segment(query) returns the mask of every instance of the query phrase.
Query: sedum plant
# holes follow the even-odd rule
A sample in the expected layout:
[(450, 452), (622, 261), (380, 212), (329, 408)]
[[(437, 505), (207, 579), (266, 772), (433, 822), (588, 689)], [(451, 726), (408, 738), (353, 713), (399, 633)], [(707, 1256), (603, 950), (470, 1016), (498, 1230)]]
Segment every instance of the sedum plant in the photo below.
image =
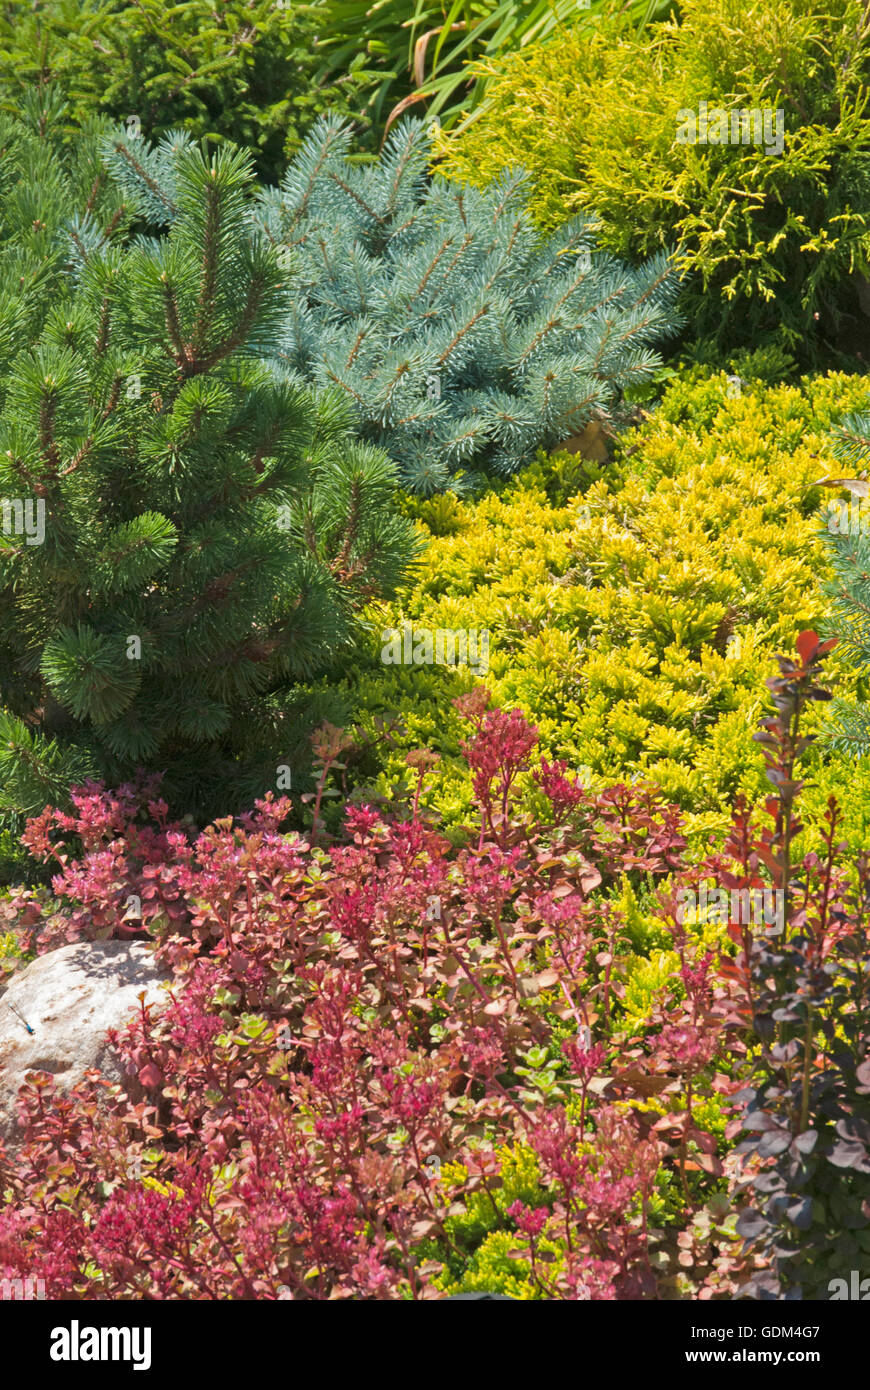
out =
[[(732, 1298), (743, 1293), (819, 1297), (869, 1250), (867, 861), (838, 846), (836, 803), (812, 853), (795, 852), (805, 704), (827, 694), (813, 684), (825, 647), (806, 631), (769, 685), (775, 710), (761, 732), (772, 790), (759, 825), (738, 806), (726, 849), (689, 860), (680, 814), (650, 791), (621, 784), (596, 794), (537, 752), (537, 731), (519, 711), (493, 708), (482, 688), (458, 700), (474, 801), (463, 844), (452, 848), (420, 808), (429, 755), (417, 750), (418, 793), (407, 815), (350, 805), (338, 836), (328, 836), (315, 812), (307, 836), (280, 834), (288, 799), (266, 798), (234, 825), (228, 817), (197, 835), (171, 820), (154, 780), (109, 792), (95, 784), (75, 791), (72, 815), (48, 810), (27, 826), (27, 846), (57, 870), (50, 892), (21, 894), (4, 908), (22, 949), (49, 950), (66, 939), (149, 938), (174, 979), (163, 1005), (143, 1006), (115, 1041), (131, 1083), (124, 1089), (93, 1072), (66, 1095), (50, 1073), (33, 1071), (19, 1085), (16, 1127), (0, 1150), (0, 1278), (44, 1278), (49, 1299), (436, 1299), (457, 1291), (498, 1290), (523, 1299)], [(625, 885), (646, 901), (674, 961), (641, 1020), (625, 1011), (621, 968), (637, 920)], [(711, 876), (725, 894), (786, 894), (778, 935), (745, 918), (680, 909)], [(326, 779), (340, 748), (334, 731), (320, 739)], [(538, 788), (536, 809), (521, 811), (523, 781)], [(119, 906), (132, 891), (140, 913)]]
[[(603, 953), (622, 954), (624, 923), (607, 899), (625, 875), (663, 885), (682, 862), (679, 815), (649, 792), (623, 787), (589, 795), (559, 765), (535, 758), (536, 729), (517, 711), (492, 710), (482, 690), (460, 703), (477, 800), (466, 844), (454, 851), (417, 807), (397, 817), (357, 804), (336, 839), (326, 838), (316, 816), (308, 837), (280, 834), (288, 801), (265, 799), (236, 825), (226, 819), (196, 836), (171, 820), (154, 784), (80, 788), (70, 815), (48, 811), (30, 823), (25, 839), (34, 854), (59, 867), (52, 889), (9, 903), (23, 943), (45, 950), (66, 939), (150, 937), (175, 977), (165, 1007), (143, 1007), (116, 1041), (141, 1102), (93, 1074), (67, 1097), (46, 1073), (32, 1072), (18, 1091), (18, 1126), (0, 1157), (0, 1277), (44, 1277), (48, 1298), (431, 1299), (510, 1271), (522, 1297), (614, 1299), (733, 1287), (737, 1238), (725, 1228), (686, 1274), (678, 1257), (684, 1231), (723, 1190), (718, 1143), (697, 1101), (686, 1108), (688, 1077), (697, 1098), (707, 1095), (725, 1055), (703, 936), (681, 942), (688, 988), (675, 974), (643, 1039), (623, 1036), (618, 990)], [(542, 806), (534, 817), (519, 814), (515, 789), (525, 776), (539, 785)], [(118, 907), (118, 884), (138, 896), (140, 919)], [(75, 1149), (73, 1185), (64, 1156)]]
[[(253, 179), (249, 154), (227, 147), (212, 156), (179, 135), (174, 166), (177, 217), (167, 238), (114, 246), (92, 210), (71, 218), (65, 245), (70, 274), (58, 279), (39, 334), (21, 340), (0, 381), (0, 492), (4, 499), (0, 560), (0, 672), (2, 805), (9, 811), (30, 812), (86, 770), (124, 776), (140, 765), (163, 768), (188, 812), (275, 787), (279, 764), (288, 776), (303, 737), (307, 683), (338, 660), (362, 603), (397, 580), (414, 549), (410, 527), (391, 508), (394, 470), (386, 456), (348, 436), (346, 408), (333, 396), (316, 396), (268, 368), (252, 348), (273, 341), (288, 310), (286, 280), (269, 243), (251, 238), (246, 213)], [(59, 193), (58, 178), (33, 201)], [(17, 301), (26, 313), (27, 286)]]
[[(626, 390), (650, 381), (660, 360), (653, 345), (675, 330), (676, 276), (664, 253), (633, 270), (606, 254), (594, 253), (582, 219), (543, 240), (527, 215), (525, 181), (515, 172), (479, 192), (426, 176), (429, 144), (420, 122), (406, 122), (392, 134), (378, 163), (356, 168), (349, 159), (351, 131), (336, 120), (324, 119), (296, 156), (277, 189), (265, 190), (250, 213), (254, 236), (265, 236), (276, 246), (293, 287), (292, 305), (273, 348), (277, 362), (309, 382), (338, 389), (353, 411), (359, 437), (388, 451), (408, 489), (426, 495), (446, 488), (467, 489), (487, 474), (510, 475), (537, 451), (578, 435), (593, 417), (619, 419)], [(110, 166), (131, 200), (138, 198), (154, 221), (173, 219), (173, 152), (168, 144), (141, 155), (138, 144), (120, 134), (109, 153)]]

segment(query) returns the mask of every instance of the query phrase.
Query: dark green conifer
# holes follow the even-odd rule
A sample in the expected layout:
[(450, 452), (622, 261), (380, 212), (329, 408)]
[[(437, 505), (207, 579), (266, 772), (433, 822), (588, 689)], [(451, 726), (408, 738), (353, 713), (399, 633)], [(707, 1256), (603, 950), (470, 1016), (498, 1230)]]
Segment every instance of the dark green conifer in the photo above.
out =
[[(32, 812), (89, 771), (116, 783), (140, 767), (164, 772), (176, 807), (204, 814), (243, 805), (269, 789), (283, 789), (307, 739), (304, 713), (312, 681), (340, 661), (366, 600), (393, 587), (414, 551), (413, 531), (393, 510), (394, 467), (383, 453), (348, 436), (348, 408), (336, 393), (312, 392), (269, 363), (292, 308), (288, 282), (274, 247), (250, 226), (251, 156), (227, 145), (212, 153), (182, 136), (170, 137), (173, 220), (169, 234), (121, 240), (106, 229), (128, 217), (121, 195), (109, 189), (106, 207), (82, 197), (82, 149), (74, 140), (66, 159), (40, 160), (25, 187), (24, 154), (0, 175), (3, 225), (1, 318), (13, 329), (0, 387), (0, 587), (0, 796), (7, 811)], [(30, 213), (45, 228), (16, 250), (9, 242)], [(33, 131), (15, 136), (24, 152)], [(149, 179), (144, 145), (140, 176)]]

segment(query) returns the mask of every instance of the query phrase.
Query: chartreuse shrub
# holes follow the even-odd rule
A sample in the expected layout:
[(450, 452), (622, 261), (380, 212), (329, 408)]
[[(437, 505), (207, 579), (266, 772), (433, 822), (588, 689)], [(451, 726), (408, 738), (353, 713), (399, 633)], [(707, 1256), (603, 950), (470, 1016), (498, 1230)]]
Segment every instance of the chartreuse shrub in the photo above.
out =
[(17, 111), (24, 94), (54, 85), (66, 96), (68, 124), (82, 127), (95, 114), (137, 123), (143, 134), (158, 137), (179, 126), (198, 138), (207, 135), (244, 145), (254, 153), (260, 173), (274, 181), (282, 172), (285, 151), (294, 149), (321, 111), (357, 118), (359, 133), (368, 134), (371, 122), (364, 115), (365, 97), (376, 77), (365, 69), (363, 50), (335, 76), (322, 82), (318, 76), (323, 59), (316, 46), (325, 21), (314, 6), (261, 0), (216, 5), (207, 0), (187, 0), (168, 6), (157, 0), (40, 0), (38, 5), (7, 0), (0, 4), (0, 109)]
[[(15, 1149), (0, 1148), (0, 1278), (44, 1278), (48, 1298), (431, 1299), (454, 1290), (496, 1288), (523, 1299), (730, 1298), (744, 1291), (819, 1298), (870, 1250), (870, 1161), (866, 1119), (870, 1025), (867, 854), (844, 854), (835, 798), (809, 854), (796, 851), (806, 707), (829, 694), (815, 684), (826, 646), (806, 630), (767, 686), (776, 711), (760, 732), (772, 795), (758, 814), (738, 806), (724, 848), (689, 864), (678, 811), (642, 788), (585, 789), (536, 749), (536, 731), (519, 712), (491, 708), (482, 690), (458, 699), (474, 796), (470, 837), (452, 848), (416, 802), (408, 814), (349, 805), (340, 835), (280, 833), (289, 803), (269, 797), (236, 824), (226, 817), (200, 833), (170, 820), (153, 780), (110, 793), (95, 784), (74, 793), (72, 815), (47, 810), (27, 826), (27, 846), (57, 871), (51, 890), (19, 894), (3, 911), (22, 949), (44, 951), (67, 939), (150, 938), (174, 979), (163, 1003), (143, 1007), (115, 1043), (148, 1099), (144, 1105), (93, 1072), (66, 1097), (48, 1072), (28, 1072), (19, 1089)], [(646, 902), (670, 953), (639, 1016), (629, 1019), (619, 1000), (619, 968), (637, 917), (625, 887)], [(777, 932), (731, 906), (726, 923), (707, 910), (684, 910), (711, 878), (724, 895), (782, 895)], [(539, 805), (523, 813), (522, 778), (538, 786)], [(142, 912), (124, 911), (131, 892)]]
[[(796, 631), (825, 612), (819, 582), (825, 558), (818, 532), (821, 489), (812, 487), (831, 463), (827, 433), (832, 420), (865, 397), (865, 381), (838, 374), (775, 387), (745, 384), (736, 397), (726, 377), (694, 368), (673, 378), (657, 412), (621, 439), (609, 467), (562, 455), (542, 459), (509, 484), (473, 502), (442, 498), (407, 504), (428, 544), (415, 577), (394, 604), (372, 611), (365, 649), (345, 684), (346, 721), (361, 726), (359, 766), (372, 777), (381, 758), (380, 790), (387, 796), (410, 777), (403, 756), (413, 746), (435, 747), (443, 756), (431, 779), (433, 803), (452, 825), (463, 819), (469, 786), (457, 759), (460, 725), (449, 715), (448, 696), (484, 681), (502, 706), (519, 706), (535, 719), (544, 748), (600, 787), (618, 779), (648, 779), (692, 814), (692, 825), (702, 832), (723, 822), (735, 794), (756, 797), (764, 786), (760, 755), (745, 735), (764, 703), (757, 680)], [(386, 638), (408, 625), (425, 657), (425, 633), (442, 629), (489, 633), (487, 660), (454, 665), (395, 663), (396, 649)], [(391, 726), (389, 741), (378, 732), (377, 719), (401, 710), (405, 732)], [(860, 800), (843, 788), (850, 814), (861, 816)], [(837, 665), (843, 691), (853, 677)]]
[[(213, 155), (179, 135), (174, 188), (179, 214), (167, 238), (112, 245), (94, 210), (80, 217), (71, 197), (63, 238), (56, 217), (69, 183), (44, 160), (33, 170), (32, 207), (49, 207), (71, 271), (57, 275), (57, 254), (47, 230), (43, 292), (52, 291), (38, 336), (30, 331), (31, 284), (24, 276), (16, 287), (8, 265), (41, 249), (5, 249), (6, 315), (23, 325), (0, 384), (0, 495), (4, 500), (0, 544), (0, 810), (24, 814), (64, 798), (72, 780), (94, 772), (121, 781), (142, 766), (158, 766), (182, 811), (244, 804), (258, 791), (289, 785), (290, 767), (304, 761), (306, 683), (332, 666), (351, 640), (358, 611), (375, 593), (396, 583), (415, 548), (412, 528), (394, 507), (395, 469), (384, 454), (353, 439), (343, 403), (270, 371), (251, 346), (268, 347), (289, 309), (287, 283), (272, 246), (251, 240), (246, 213), (253, 180), (250, 155), (226, 145)], [(28, 195), (17, 161), (6, 192), (13, 220)]]
[[(477, 119), (442, 142), (444, 173), (482, 185), (508, 165), (524, 165), (535, 178), (534, 210), (547, 228), (580, 211), (598, 216), (602, 244), (622, 256), (639, 257), (676, 245), (690, 274), (683, 305), (692, 328), (709, 353), (770, 339), (809, 363), (866, 345), (867, 321), (858, 304), (859, 278), (870, 261), (870, 36), (863, 0), (752, 0), (683, 0), (677, 17), (638, 34), (620, 19), (562, 34), (486, 64), (486, 102)], [(772, 140), (738, 121), (731, 140), (731, 115), (740, 111), (767, 113)], [(704, 101), (709, 118), (710, 143), (693, 143), (686, 117), (694, 111), (697, 135)], [(714, 111), (725, 111), (728, 121), (721, 127)]]
[[(426, 175), (429, 144), (421, 123), (408, 120), (392, 132), (378, 161), (359, 168), (351, 163), (351, 129), (335, 119), (323, 119), (291, 163), (278, 189), (265, 189), (252, 210), (253, 234), (274, 243), (293, 290), (280, 340), (270, 346), (278, 363), (314, 384), (339, 390), (353, 412), (359, 437), (388, 451), (408, 489), (426, 496), (449, 487), (466, 491), (486, 475), (507, 476), (534, 458), (537, 448), (555, 446), (579, 434), (594, 416), (620, 418), (625, 393), (651, 383), (661, 362), (656, 347), (676, 329), (677, 275), (662, 252), (635, 270), (592, 248), (583, 218), (544, 239), (527, 214), (525, 180), (508, 175), (481, 192)], [(168, 141), (155, 149), (120, 132), (106, 150), (114, 176), (151, 221), (172, 225), (177, 212), (174, 195), (176, 146)]]

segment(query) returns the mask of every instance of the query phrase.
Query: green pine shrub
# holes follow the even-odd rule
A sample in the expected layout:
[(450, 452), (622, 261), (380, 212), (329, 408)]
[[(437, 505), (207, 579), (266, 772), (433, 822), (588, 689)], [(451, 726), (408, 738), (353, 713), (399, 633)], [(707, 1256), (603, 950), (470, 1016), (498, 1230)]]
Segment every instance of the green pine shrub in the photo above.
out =
[[(638, 35), (619, 21), (601, 20), (594, 34), (585, 27), (488, 63), (487, 101), (478, 118), (441, 141), (442, 169), (448, 175), (482, 185), (509, 165), (522, 164), (535, 176), (534, 211), (544, 227), (553, 227), (578, 211), (599, 217), (601, 244), (623, 257), (640, 257), (676, 245), (690, 274), (682, 304), (703, 355), (716, 362), (724, 350), (770, 339), (808, 364), (844, 365), (866, 350), (870, 245), (870, 27), (862, 0), (752, 0), (683, 0), (679, 17)], [(681, 111), (698, 113), (703, 100), (709, 108), (783, 111), (783, 152), (766, 154), (763, 144), (682, 144), (677, 137)]]
[[(10, 256), (38, 254), (40, 246), (4, 247), (4, 311), (19, 331), (0, 385), (0, 811), (20, 815), (67, 796), (70, 783), (90, 773), (117, 784), (142, 768), (167, 772), (167, 795), (183, 812), (214, 814), (269, 790), (284, 789), (305, 761), (312, 681), (341, 661), (363, 604), (394, 586), (415, 549), (412, 527), (394, 509), (395, 470), (384, 454), (353, 441), (343, 401), (304, 389), (260, 359), (288, 313), (289, 289), (273, 247), (251, 239), (246, 215), (254, 179), (250, 154), (225, 145), (215, 154), (178, 135), (174, 190), (178, 215), (167, 238), (112, 242), (93, 212), (59, 226), (45, 256), (43, 321), (31, 337), (29, 281), (17, 293), (8, 273)], [(12, 177), (0, 206), (0, 224), (20, 216), (22, 177)], [(32, 188), (33, 207), (62, 200), (64, 175)]]
[[(725, 824), (732, 799), (741, 792), (754, 799), (765, 789), (761, 750), (745, 736), (765, 702), (758, 672), (772, 673), (774, 652), (788, 650), (795, 632), (820, 620), (825, 607), (818, 581), (826, 566), (818, 531), (821, 490), (810, 485), (825, 473), (830, 423), (865, 397), (865, 379), (836, 373), (779, 386), (746, 383), (732, 399), (727, 377), (694, 366), (674, 377), (657, 412), (623, 437), (609, 466), (564, 455), (545, 458), (479, 500), (412, 499), (406, 505), (428, 544), (415, 576), (393, 604), (371, 609), (369, 634), (343, 686), (344, 709), (333, 718), (359, 726), (367, 775), (379, 769), (379, 791), (390, 798), (413, 783), (404, 755), (415, 747), (435, 747), (443, 759), (431, 775), (434, 803), (449, 827), (463, 822), (470, 792), (457, 757), (462, 732), (448, 699), (478, 683), (488, 683), (500, 705), (521, 707), (537, 725), (546, 756), (563, 758), (597, 788), (626, 777), (651, 781), (690, 813), (690, 826), (702, 836)], [(488, 671), (457, 665), (381, 663), (390, 631), (410, 628), (489, 631)], [(816, 809), (843, 778), (842, 762), (817, 767)], [(401, 710), (404, 728), (384, 740), (376, 721)], [(845, 814), (860, 825), (861, 796), (844, 787)], [(839, 663), (840, 690), (853, 679), (847, 665)], [(381, 748), (375, 769), (371, 745)]]
[(260, 174), (274, 180), (283, 170), (286, 152), (294, 150), (319, 114), (325, 110), (356, 119), (360, 138), (376, 138), (365, 112), (366, 95), (379, 78), (364, 65), (362, 51), (339, 72), (324, 81), (318, 76), (324, 59), (317, 45), (327, 20), (317, 6), (264, 0), (218, 5), (211, 0), (188, 0), (168, 6), (157, 0), (41, 0), (38, 5), (7, 0), (0, 4), (0, 109), (15, 112), (25, 92), (57, 82), (68, 99), (67, 120), (78, 127), (98, 112), (117, 121), (137, 117), (144, 135), (158, 138), (174, 127), (185, 127), (195, 138), (210, 135), (244, 145), (254, 153)]

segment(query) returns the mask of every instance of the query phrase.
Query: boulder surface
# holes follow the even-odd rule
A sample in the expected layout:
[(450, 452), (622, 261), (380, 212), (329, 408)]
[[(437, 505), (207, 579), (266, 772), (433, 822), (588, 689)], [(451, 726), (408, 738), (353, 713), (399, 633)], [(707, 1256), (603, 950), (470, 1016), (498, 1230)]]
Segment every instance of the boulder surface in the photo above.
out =
[(14, 976), (0, 999), (0, 1136), (8, 1142), (16, 1135), (16, 1095), (28, 1071), (53, 1072), (59, 1086), (67, 1090), (81, 1080), (87, 1068), (96, 1068), (113, 1081), (124, 1081), (130, 1089), (137, 1081), (123, 1072), (121, 1060), (106, 1036), (109, 1028), (123, 1028), (138, 1005), (138, 995), (145, 990), (147, 1003), (159, 1003), (165, 996), (162, 987), (169, 973), (157, 965), (149, 947), (140, 941), (76, 942), (42, 954)]

